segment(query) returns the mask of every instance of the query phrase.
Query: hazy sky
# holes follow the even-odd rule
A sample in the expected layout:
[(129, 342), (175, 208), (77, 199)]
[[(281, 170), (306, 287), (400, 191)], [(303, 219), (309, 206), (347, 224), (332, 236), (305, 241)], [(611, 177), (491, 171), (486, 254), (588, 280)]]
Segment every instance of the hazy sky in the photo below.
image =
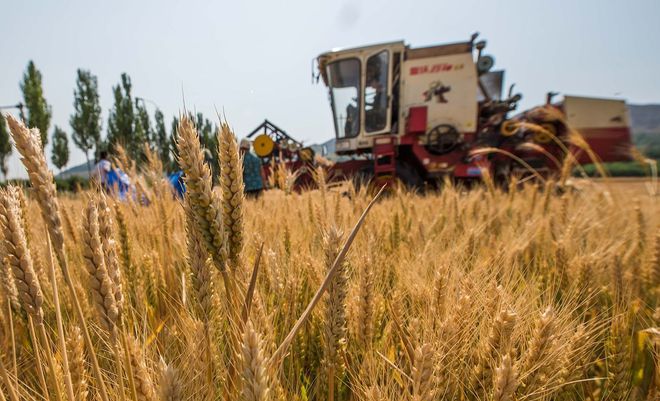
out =
[[(415, 47), (464, 40), (477, 30), (488, 43), (486, 53), (495, 56), (496, 68), (506, 68), (506, 82), (513, 83), (524, 96), (522, 106), (529, 107), (542, 102), (548, 89), (573, 94), (626, 98), (631, 103), (660, 103), (660, 1), (561, 0), (431, 1), (226, 1), (14, 1), (0, 0), (0, 106), (20, 101), (19, 81), (29, 59), (33, 59), (43, 75), (45, 96), (53, 109), (53, 122), (70, 133), (69, 118), (72, 108), (76, 68), (89, 69), (98, 76), (105, 129), (112, 100), (112, 86), (117, 84), (123, 71), (132, 77), (134, 95), (152, 100), (165, 112), (168, 129), (172, 116), (182, 109), (184, 92), (186, 106), (214, 118), (216, 109), (223, 111), (240, 138), (267, 118), (306, 143), (322, 142), (334, 136), (325, 87), (311, 84), (311, 60), (318, 54), (335, 47), (355, 46), (402, 39)], [(24, 176), (23, 169), (15, 155), (10, 164), (10, 176)], [(73, 149), (70, 166), (85, 160), (81, 152)]]

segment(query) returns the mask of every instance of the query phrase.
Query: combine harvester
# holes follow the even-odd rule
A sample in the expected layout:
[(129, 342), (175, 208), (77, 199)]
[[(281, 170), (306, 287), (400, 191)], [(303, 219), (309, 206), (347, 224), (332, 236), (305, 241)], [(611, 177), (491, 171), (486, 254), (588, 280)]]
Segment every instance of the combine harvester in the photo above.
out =
[(487, 172), (498, 181), (505, 181), (513, 174), (528, 175), (532, 169), (542, 175), (558, 173), (569, 151), (579, 163), (608, 162), (629, 160), (630, 134), (628, 113), (624, 100), (619, 100), (566, 96), (559, 102), (551, 101), (555, 94), (549, 93), (546, 104), (512, 116), (522, 95), (513, 93), (513, 84), (503, 96), (504, 70), (493, 70), (494, 58), (483, 53), (486, 43), (477, 39), (477, 33), (467, 42), (419, 48), (410, 47), (401, 41), (327, 52), (318, 56), (314, 77), (317, 82), (320, 77), (328, 88), (336, 135), (336, 154), (343, 157), (333, 167), (334, 175), (349, 178), (357, 177), (382, 183), (399, 180), (411, 187), (433, 186), (446, 177), (465, 180), (479, 179)]

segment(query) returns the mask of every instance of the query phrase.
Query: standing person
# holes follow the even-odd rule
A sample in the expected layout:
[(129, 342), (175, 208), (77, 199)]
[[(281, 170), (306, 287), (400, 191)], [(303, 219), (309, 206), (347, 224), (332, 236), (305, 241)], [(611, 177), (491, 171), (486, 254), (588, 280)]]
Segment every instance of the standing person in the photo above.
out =
[(99, 159), (96, 164), (92, 172), (92, 179), (96, 180), (101, 187), (105, 192), (109, 192), (112, 189), (109, 187), (108, 176), (112, 169), (111, 163), (108, 159), (108, 155), (107, 151), (101, 151), (99, 155)]
[(242, 157), (244, 189), (246, 197), (258, 198), (261, 194), (264, 188), (262, 173), (261, 162), (259, 158), (250, 152), (250, 141), (244, 138), (240, 143), (240, 152)]

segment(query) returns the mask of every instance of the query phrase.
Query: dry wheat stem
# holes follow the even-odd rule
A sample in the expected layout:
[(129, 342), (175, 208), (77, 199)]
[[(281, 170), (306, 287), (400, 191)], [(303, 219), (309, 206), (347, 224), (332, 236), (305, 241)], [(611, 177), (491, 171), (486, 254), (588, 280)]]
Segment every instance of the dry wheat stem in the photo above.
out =
[(64, 278), (71, 295), (76, 315), (82, 328), (86, 346), (92, 361), (93, 370), (102, 401), (109, 401), (105, 384), (91, 340), (85, 319), (69, 270), (66, 255), (55, 188), (52, 173), (48, 168), (40, 141), (40, 135), (38, 130), (30, 130), (21, 122), (8, 114), (7, 122), (15, 144), (22, 157), (21, 159), (27, 171), (36, 194), (37, 201), (40, 207), (41, 213), (54, 245), (55, 253), (63, 273)]
[(9, 395), (11, 401), (19, 401), (18, 395), (11, 380), (2, 360), (1, 354), (0, 356), (0, 374), (2, 378)]
[(291, 330), (284, 339), (270, 359), (268, 365), (272, 367), (279, 365), (287, 350), (291, 342), (309, 316), (321, 297), (327, 289), (334, 276), (340, 267), (351, 245), (370, 210), (385, 190), (384, 185), (377, 194), (367, 206), (348, 237), (344, 245), (335, 260), (332, 266), (328, 271), (320, 287), (311, 300), (303, 313), (296, 322)]
[(62, 359), (65, 382), (68, 397), (70, 401), (76, 401), (68, 358), (66, 343), (63, 326), (59, 295), (54, 263), (51, 243), (49, 234), (46, 231), (49, 265), (49, 271), (53, 294), (53, 299), (56, 315), (56, 319)]

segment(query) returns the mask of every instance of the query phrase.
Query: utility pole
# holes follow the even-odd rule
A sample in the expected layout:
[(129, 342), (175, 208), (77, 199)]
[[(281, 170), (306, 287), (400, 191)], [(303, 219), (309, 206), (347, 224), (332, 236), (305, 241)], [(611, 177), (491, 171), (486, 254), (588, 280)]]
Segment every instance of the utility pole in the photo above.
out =
[(25, 105), (21, 102), (18, 103), (14, 105), (10, 105), (0, 106), (0, 110), (11, 109), (18, 109), (19, 111), (19, 118), (25, 122), (25, 116), (24, 111)]

